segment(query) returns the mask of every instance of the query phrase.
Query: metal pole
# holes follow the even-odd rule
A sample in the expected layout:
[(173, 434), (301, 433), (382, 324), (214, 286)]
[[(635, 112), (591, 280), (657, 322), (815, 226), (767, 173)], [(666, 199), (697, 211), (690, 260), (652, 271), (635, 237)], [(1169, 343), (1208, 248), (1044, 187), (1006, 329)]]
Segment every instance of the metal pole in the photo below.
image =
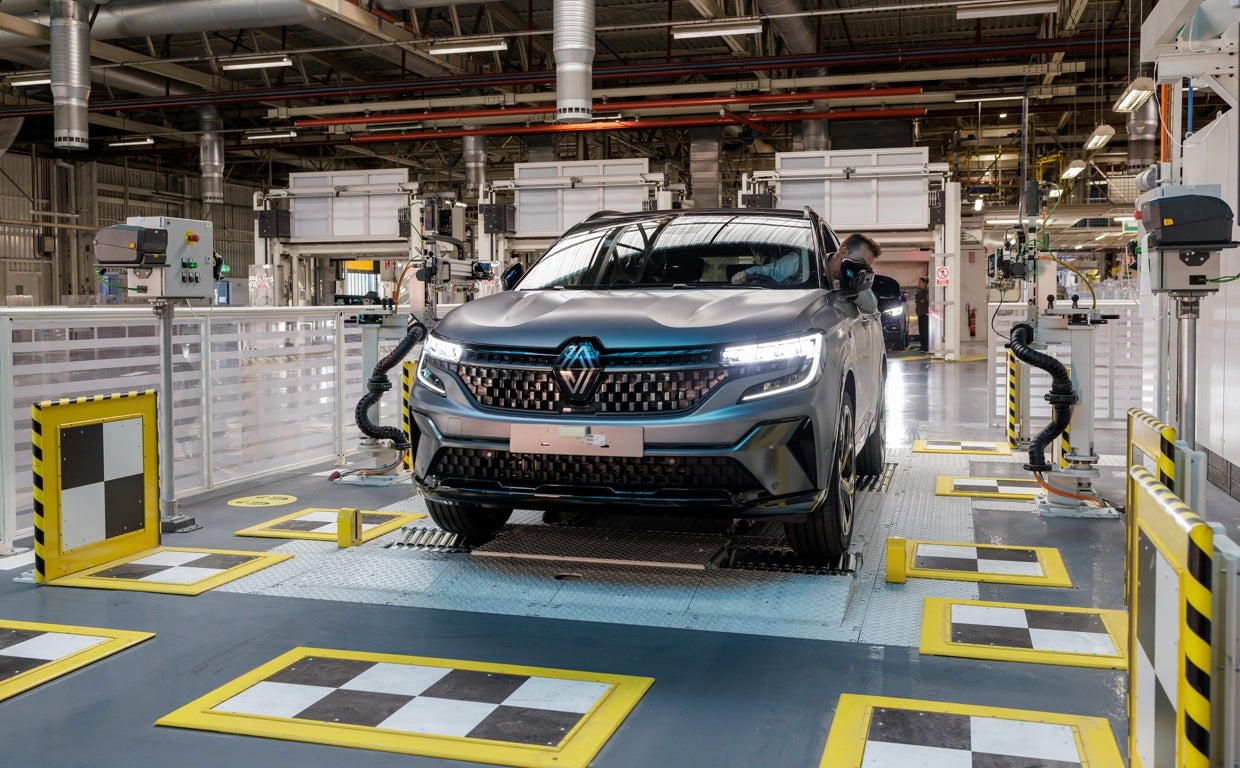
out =
[[(14, 540), (16, 536), (17, 515), (15, 454), (14, 399), (10, 389), (0, 396), (0, 555), (14, 554)], [(12, 317), (0, 314), (0, 381), (11, 383), (13, 379), (12, 356)]]
[(1196, 326), (1199, 315), (1200, 298), (1195, 296), (1177, 296), (1177, 315), (1180, 321), (1179, 325), (1180, 371), (1178, 437), (1186, 443), (1191, 450), (1195, 450), (1196, 413), (1195, 415), (1197, 354), (1197, 331)]
[(175, 439), (173, 413), (173, 305), (164, 300), (155, 301), (153, 309), (161, 324), (161, 386), (159, 396), (159, 448), (160, 490), (160, 519), (162, 532), (184, 532), (198, 528), (194, 519), (180, 514), (175, 494), (174, 468)]

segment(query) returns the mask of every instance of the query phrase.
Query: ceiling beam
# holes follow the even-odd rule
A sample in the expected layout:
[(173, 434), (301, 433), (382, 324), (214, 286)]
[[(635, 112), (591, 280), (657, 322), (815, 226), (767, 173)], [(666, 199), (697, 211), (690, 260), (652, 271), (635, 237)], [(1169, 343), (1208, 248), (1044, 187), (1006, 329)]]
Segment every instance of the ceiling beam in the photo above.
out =
[(455, 72), (460, 70), (414, 46), (420, 39), (402, 26), (388, 21), (364, 8), (342, 0), (300, 0), (305, 4), (349, 25), (383, 40), (397, 44), (416, 59), (445, 71)]

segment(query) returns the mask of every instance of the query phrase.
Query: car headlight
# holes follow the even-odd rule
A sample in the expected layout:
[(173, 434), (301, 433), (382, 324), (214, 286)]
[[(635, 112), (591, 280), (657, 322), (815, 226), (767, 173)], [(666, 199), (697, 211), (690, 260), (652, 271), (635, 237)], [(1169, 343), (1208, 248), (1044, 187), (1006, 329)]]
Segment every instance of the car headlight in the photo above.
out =
[(441, 361), (445, 363), (454, 363), (459, 361), (463, 353), (463, 347), (458, 344), (449, 342), (432, 334), (425, 339), (417, 371), (417, 381), (435, 393), (446, 396), (446, 388), (441, 378), (431, 369), (432, 361)]
[(884, 314), (892, 317), (896, 317), (901, 316), (904, 312), (904, 307), (898, 306), (883, 310)]
[(729, 347), (724, 349), (720, 360), (725, 366), (747, 368), (751, 371), (742, 371), (742, 375), (770, 372), (780, 374), (746, 390), (740, 398), (742, 402), (776, 395), (803, 388), (814, 382), (820, 370), (823, 333), (814, 333), (771, 342)]

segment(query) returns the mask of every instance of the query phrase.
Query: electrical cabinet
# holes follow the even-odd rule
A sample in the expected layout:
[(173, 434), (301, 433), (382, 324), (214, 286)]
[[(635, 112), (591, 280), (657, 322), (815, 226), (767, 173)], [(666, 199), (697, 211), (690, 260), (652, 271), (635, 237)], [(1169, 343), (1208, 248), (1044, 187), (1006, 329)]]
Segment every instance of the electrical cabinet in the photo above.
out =
[(212, 223), (207, 221), (167, 217), (129, 217), (126, 225), (155, 230), (165, 230), (167, 235), (165, 266), (135, 267), (130, 270), (128, 284), (137, 294), (157, 298), (180, 298), (213, 300), (215, 293), (212, 265), (214, 247)]

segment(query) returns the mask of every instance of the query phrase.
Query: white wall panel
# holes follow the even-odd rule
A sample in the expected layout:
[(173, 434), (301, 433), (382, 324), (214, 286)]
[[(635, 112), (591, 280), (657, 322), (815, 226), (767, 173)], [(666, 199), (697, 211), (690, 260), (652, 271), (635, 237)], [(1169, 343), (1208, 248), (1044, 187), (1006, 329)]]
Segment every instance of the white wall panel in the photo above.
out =
[[(516, 189), (517, 236), (557, 236), (599, 211), (640, 211), (649, 194), (647, 185), (626, 183), (609, 186), (590, 184), (543, 189)], [(514, 164), (514, 178), (520, 180), (566, 178), (573, 177), (582, 178), (603, 176), (632, 177), (649, 172), (649, 159), (627, 159), (623, 160), (574, 161)]]
[[(836, 178), (792, 178), (778, 182), (776, 188), (780, 208), (798, 209), (807, 206), (820, 214), (838, 231), (859, 231), (907, 229), (916, 230), (929, 228), (929, 179), (922, 175), (883, 177), (865, 177), (863, 169), (893, 167), (918, 168), (929, 162), (928, 148), (923, 147), (882, 149), (776, 153), (776, 171), (795, 171), (820, 168), (829, 169)], [(847, 174), (850, 178), (840, 178), (839, 174), (847, 169), (863, 170), (861, 175)]]

